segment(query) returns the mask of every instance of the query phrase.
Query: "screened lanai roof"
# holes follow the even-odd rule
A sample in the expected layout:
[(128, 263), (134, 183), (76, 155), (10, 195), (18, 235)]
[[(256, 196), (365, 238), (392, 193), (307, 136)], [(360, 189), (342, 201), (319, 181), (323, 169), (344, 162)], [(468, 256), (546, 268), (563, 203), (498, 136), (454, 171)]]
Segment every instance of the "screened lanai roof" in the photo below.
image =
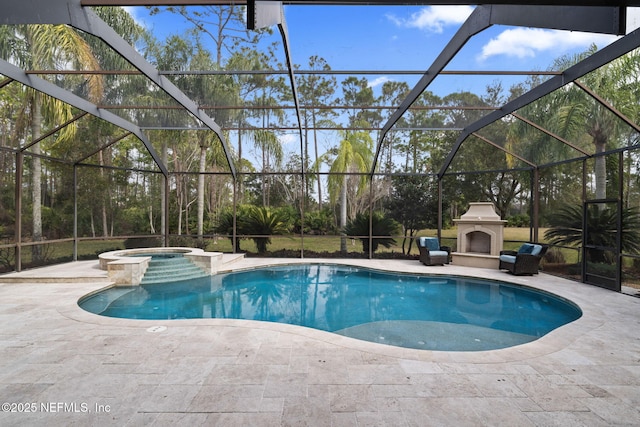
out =
[[(576, 87), (585, 104), (599, 104), (605, 117), (630, 131), (629, 144), (637, 143), (640, 128), (619, 106), (610, 104), (590, 86), (589, 73), (640, 47), (640, 33), (629, 24), (629, 7), (640, 6), (640, 1), (495, 1), (491, 4), (457, 1), (392, 2), (388, 1), (263, 1), (27, 0), (21, 2), (3, 1), (3, 25), (40, 24), (65, 24), (79, 30), (92, 44), (101, 46), (112, 54), (99, 56), (93, 64), (71, 58), (53, 63), (32, 58), (30, 62), (20, 61), (5, 42), (0, 65), (2, 91), (15, 84), (30, 87), (73, 106), (78, 113), (71, 119), (57, 124), (37, 140), (20, 142), (20, 150), (29, 152), (38, 140), (55, 137), (70, 123), (101, 119), (104, 133), (72, 151), (59, 153), (67, 162), (98, 163), (97, 152), (112, 144), (130, 144), (148, 152), (161, 173), (180, 172), (178, 164), (163, 162), (157, 136), (161, 132), (198, 143), (212, 139), (226, 161), (218, 170), (223, 173), (237, 174), (237, 154), (244, 149), (244, 157), (257, 156), (241, 146), (243, 139), (259, 130), (273, 131), (289, 156), (303, 156), (305, 136), (312, 132), (320, 134), (321, 147), (308, 149), (322, 151), (344, 131), (364, 130), (375, 136), (376, 161), (371, 174), (381, 171), (382, 152), (388, 148), (387, 161), (400, 152), (401, 141), (413, 132), (431, 135), (430, 139), (442, 141), (440, 162), (432, 173), (466, 172), (465, 156), (477, 156), (477, 151), (468, 152), (466, 146), (481, 144), (502, 155), (487, 159), (485, 168), (524, 169), (594, 155), (594, 147), (563, 138), (549, 128), (531, 103), (544, 103), (550, 93)], [(260, 53), (273, 52), (270, 60), (235, 64), (227, 57), (224, 65), (207, 63), (200, 68), (193, 61), (188, 69), (149, 55), (146, 39), (128, 40), (118, 32), (118, 22), (108, 24), (101, 19), (95, 6), (129, 6), (131, 12), (153, 6), (184, 6), (196, 14), (199, 7), (247, 6), (247, 27), (264, 33), (259, 43), (244, 46)], [(608, 36), (607, 41), (575, 65), (542, 69), (526, 69), (520, 64), (505, 61), (492, 67), (467, 68), (465, 58), (476, 57), (483, 45), (478, 40), (490, 41), (495, 27), (552, 29)], [(402, 59), (390, 58), (384, 46), (359, 56), (360, 42), (381, 33), (380, 21), (372, 21), (368, 32), (345, 31), (354, 24), (340, 19), (340, 8), (362, 8), (361, 19), (365, 21), (378, 6), (408, 7), (407, 14), (429, 5), (472, 5), (451, 38), (435, 37), (427, 41), (441, 52), (432, 56), (414, 47), (395, 46), (402, 54)], [(332, 99), (319, 99), (311, 103), (299, 91), (314, 75), (336, 80), (338, 88), (348, 79), (404, 82), (409, 90), (373, 102), (348, 99), (346, 92)], [(280, 97), (254, 96), (250, 99), (240, 92), (232, 94), (225, 88), (238, 83), (260, 87), (280, 87)], [(448, 99), (448, 94), (483, 93), (489, 85), (499, 85), (507, 93), (512, 86), (523, 89), (491, 99), (459, 95)], [(524, 128), (519, 138), (506, 138), (500, 124), (514, 121)], [(299, 11), (318, 7), (318, 22), (299, 20)], [(171, 32), (165, 28), (147, 28), (157, 35), (158, 44), (168, 43)], [(92, 95), (93, 76), (101, 76), (105, 89), (99, 98)], [(309, 123), (309, 112), (332, 112), (330, 119)], [(309, 66), (310, 54), (324, 58), (329, 67)], [(198, 22), (200, 33), (212, 32), (206, 23)], [(172, 14), (174, 22), (186, 22), (183, 14)], [(140, 95), (124, 97), (124, 87)], [(351, 119), (357, 116), (368, 117), (367, 124)]]

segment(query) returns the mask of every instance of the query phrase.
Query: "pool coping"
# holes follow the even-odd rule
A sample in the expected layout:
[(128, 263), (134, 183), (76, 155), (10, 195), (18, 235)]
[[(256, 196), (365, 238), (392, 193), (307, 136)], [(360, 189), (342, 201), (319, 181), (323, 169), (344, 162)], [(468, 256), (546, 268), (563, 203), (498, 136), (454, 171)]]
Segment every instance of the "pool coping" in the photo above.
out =
[[(261, 329), (301, 336), (340, 347), (396, 358), (442, 362), (476, 362), (480, 357), (486, 363), (500, 363), (520, 361), (545, 355), (562, 350), (585, 335), (603, 325), (606, 316), (602, 309), (581, 291), (586, 285), (542, 273), (536, 276), (513, 276), (502, 271), (469, 267), (451, 266), (425, 267), (415, 261), (393, 260), (323, 259), (319, 258), (295, 259), (267, 258), (243, 258), (220, 268), (219, 273), (247, 270), (270, 266), (279, 266), (306, 263), (335, 264), (366, 268), (380, 271), (470, 277), (494, 280), (546, 291), (572, 302), (582, 310), (582, 316), (575, 321), (554, 330), (535, 341), (508, 348), (483, 351), (446, 351), (409, 349), (360, 340), (301, 326), (249, 320), (223, 319), (201, 319), (145, 320), (110, 318), (87, 312), (78, 306), (78, 300), (112, 285), (98, 282), (81, 287), (83, 293), (69, 298), (56, 308), (60, 314), (76, 321), (105, 326), (129, 327), (146, 329), (158, 326), (177, 328), (201, 326)], [(612, 297), (612, 291), (597, 288), (592, 291)], [(625, 298), (632, 297), (615, 294)]]

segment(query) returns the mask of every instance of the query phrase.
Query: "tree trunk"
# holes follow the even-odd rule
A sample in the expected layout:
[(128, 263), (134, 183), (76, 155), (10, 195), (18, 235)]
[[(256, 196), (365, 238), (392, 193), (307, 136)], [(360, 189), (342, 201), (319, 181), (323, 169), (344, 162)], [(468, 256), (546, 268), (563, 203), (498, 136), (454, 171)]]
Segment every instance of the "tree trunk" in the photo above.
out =
[(108, 222), (107, 215), (106, 202), (103, 202), (102, 209), (102, 219), (103, 233), (103, 237), (108, 237), (109, 233), (108, 232)]
[(199, 168), (198, 183), (198, 187), (197, 194), (198, 192), (197, 209), (197, 229), (198, 241), (203, 239), (204, 206), (205, 180), (205, 176), (204, 174), (206, 166), (206, 147), (204, 144), (200, 146), (200, 157)]
[(343, 255), (347, 253), (347, 240), (346, 235), (344, 231), (346, 227), (347, 219), (347, 175), (344, 175), (340, 198), (341, 198), (340, 205), (340, 223), (341, 233), (340, 250)]
[[(312, 111), (313, 130), (314, 140), (315, 160), (315, 164), (318, 164), (318, 160), (319, 156), (318, 151), (318, 140), (316, 124), (316, 117), (315, 110)], [(317, 178), (318, 196), (318, 202), (319, 210), (322, 210), (323, 206), (322, 193), (322, 189), (321, 176), (318, 172)]]
[[(241, 126), (244, 122), (243, 118), (244, 114), (241, 110), (238, 122), (238, 139), (237, 164), (238, 168), (237, 173), (241, 174), (243, 169), (242, 166), (242, 131), (240, 130)], [(237, 181), (237, 203), (242, 205), (243, 201), (244, 189), (243, 182), (243, 178), (240, 176)]]
[[(178, 215), (177, 234), (180, 235), (182, 234), (182, 223), (183, 201), (184, 197), (183, 194), (182, 182), (183, 176), (178, 174), (175, 177), (176, 198), (176, 202), (178, 209)], [(173, 154), (173, 163), (177, 171), (182, 166), (178, 163), (177, 151), (174, 147)]]
[(150, 228), (150, 232), (151, 234), (155, 234), (156, 232), (154, 225), (154, 219), (153, 210), (153, 206), (151, 205), (149, 205), (148, 213)]
[(606, 199), (606, 156), (597, 156), (597, 154), (605, 152), (606, 147), (606, 143), (597, 139), (594, 141), (595, 145), (595, 155), (596, 153), (595, 162), (595, 199)]
[(262, 202), (263, 206), (268, 206), (267, 197), (267, 191), (268, 187), (267, 178), (266, 172), (268, 167), (266, 163), (267, 163), (267, 160), (266, 149), (263, 144), (262, 151), (263, 172), (262, 177)]

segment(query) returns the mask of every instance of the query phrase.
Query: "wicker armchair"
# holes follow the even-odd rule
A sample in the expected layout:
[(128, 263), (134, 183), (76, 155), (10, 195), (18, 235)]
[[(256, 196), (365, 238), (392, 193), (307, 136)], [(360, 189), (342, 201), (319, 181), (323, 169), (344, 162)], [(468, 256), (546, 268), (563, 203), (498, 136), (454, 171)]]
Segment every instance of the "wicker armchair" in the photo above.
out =
[(542, 258), (545, 254), (548, 248), (547, 245), (524, 243), (518, 251), (512, 251), (504, 250), (500, 252), (499, 263), (499, 269), (506, 270), (515, 275), (530, 275), (537, 274), (539, 270), (539, 265)]
[(417, 237), (416, 241), (420, 254), (420, 261), (425, 265), (443, 265), (449, 263), (451, 249), (446, 246), (440, 246), (439, 240), (435, 237)]

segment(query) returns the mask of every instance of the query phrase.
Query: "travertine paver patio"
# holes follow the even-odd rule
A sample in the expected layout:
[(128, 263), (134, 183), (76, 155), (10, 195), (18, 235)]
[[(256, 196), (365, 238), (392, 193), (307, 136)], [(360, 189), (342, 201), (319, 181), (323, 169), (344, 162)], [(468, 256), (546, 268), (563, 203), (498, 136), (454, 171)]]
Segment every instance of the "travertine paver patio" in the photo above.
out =
[[(105, 318), (85, 312), (76, 305), (78, 297), (106, 286), (106, 277), (95, 262), (80, 262), (0, 276), (0, 400), (23, 412), (0, 412), (0, 425), (171, 425), (278, 426), (282, 425), (497, 426), (571, 426), (640, 425), (640, 299), (542, 274), (537, 277), (516, 278), (497, 271), (452, 266), (425, 267), (416, 261), (352, 261), (356, 264), (394, 270), (474, 275), (534, 285), (571, 299), (583, 308), (584, 317), (532, 343), (504, 350), (481, 352), (437, 352), (404, 349), (370, 343), (294, 326), (246, 321), (209, 319), (199, 320), (149, 321)], [(294, 260), (243, 259), (231, 263), (229, 268), (244, 268), (272, 262), (298, 262)]]

